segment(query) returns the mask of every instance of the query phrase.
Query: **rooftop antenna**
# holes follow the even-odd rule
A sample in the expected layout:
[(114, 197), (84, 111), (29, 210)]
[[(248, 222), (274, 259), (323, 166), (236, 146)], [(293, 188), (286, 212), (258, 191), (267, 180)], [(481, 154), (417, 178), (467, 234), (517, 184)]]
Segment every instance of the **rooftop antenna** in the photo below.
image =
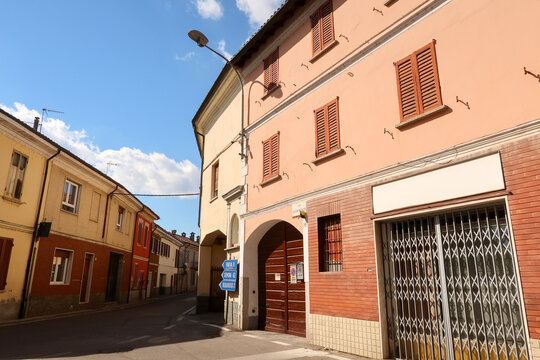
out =
[(49, 112), (60, 113), (60, 114), (64, 114), (64, 112), (50, 109), (44, 108), (42, 110), (42, 116), (41, 121), (42, 119), (40, 126), (39, 132), (43, 131), (42, 130), (42, 125), (44, 120), (44, 116), (46, 112), (47, 116), (50, 114), (49, 113)]
[(121, 164), (117, 163), (113, 163), (112, 161), (109, 161), (107, 164), (106, 175), (108, 175), (109, 171), (112, 166), (118, 166)]

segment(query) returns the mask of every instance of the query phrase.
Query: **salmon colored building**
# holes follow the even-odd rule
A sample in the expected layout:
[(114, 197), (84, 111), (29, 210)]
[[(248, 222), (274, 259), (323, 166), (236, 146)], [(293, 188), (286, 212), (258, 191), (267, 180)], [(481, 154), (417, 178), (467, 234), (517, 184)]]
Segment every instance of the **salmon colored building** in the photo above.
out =
[(307, 336), (311, 343), (372, 358), (421, 359), (540, 359), (540, 290), (537, 279), (540, 269), (540, 200), (540, 60), (539, 1), (525, 0), (517, 4), (501, 0), (435, 0), (387, 1), (319, 0), (307, 2), (288, 0), (230, 60), (245, 76), (244, 123), (246, 165), (242, 170), (246, 208), (240, 215), (240, 326)]

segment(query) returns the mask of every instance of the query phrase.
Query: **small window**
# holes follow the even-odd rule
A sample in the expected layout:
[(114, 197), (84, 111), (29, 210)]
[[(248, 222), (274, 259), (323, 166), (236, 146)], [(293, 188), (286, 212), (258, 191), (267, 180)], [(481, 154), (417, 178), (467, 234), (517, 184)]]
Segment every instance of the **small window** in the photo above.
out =
[(315, 115), (316, 146), (316, 157), (319, 157), (340, 149), (340, 137), (339, 120), (338, 97), (336, 99), (322, 107), (314, 111)]
[(22, 189), (25, 172), (27, 165), (28, 161), (27, 157), (15, 151), (13, 151), (11, 162), (7, 184), (5, 191), (6, 197), (12, 198), (20, 200), (22, 193)]
[(7, 238), (0, 238), (0, 290), (5, 290), (7, 283), (7, 276), (9, 268), (10, 258), (12, 250), (13, 244), (13, 239)]
[(333, 19), (332, 2), (330, 1), (317, 10), (311, 17), (312, 39), (312, 43), (313, 55), (315, 55), (333, 43), (334, 39), (335, 39)]
[(69, 284), (69, 277), (71, 270), (71, 265), (73, 253), (72, 251), (60, 249), (56, 249), (53, 259), (52, 266), (50, 281), (51, 284)]
[(279, 83), (278, 61), (279, 53), (277, 48), (271, 55), (264, 60), (264, 77), (265, 93), (273, 89)]
[(340, 214), (324, 217), (318, 219), (318, 231), (319, 253), (319, 272), (337, 272), (342, 271), (342, 235)]
[(140, 219), (138, 224), (137, 239), (137, 245), (140, 246), (141, 244), (141, 239), (143, 228), (143, 224), (141, 220)]
[(146, 224), (144, 234), (144, 241), (143, 245), (145, 249), (147, 246), (149, 234), (149, 228)]
[(279, 175), (279, 132), (263, 142), (263, 181), (270, 179)]
[(122, 231), (123, 227), (123, 222), (124, 218), (125, 210), (123, 207), (119, 206), (118, 209), (118, 213), (116, 227), (117, 230)]
[(436, 108), (442, 106), (442, 100), (438, 72), (435, 50), (435, 43), (434, 41), (394, 64), (395, 66), (397, 81), (399, 104), (401, 123)]
[(63, 193), (62, 202), (62, 210), (64, 210), (76, 214), (78, 211), (79, 200), (80, 194), (80, 185), (73, 182), (67, 179), (66, 179)]
[(212, 185), (211, 189), (212, 199), (216, 198), (218, 195), (218, 188), (219, 168), (219, 162), (217, 162), (212, 168)]

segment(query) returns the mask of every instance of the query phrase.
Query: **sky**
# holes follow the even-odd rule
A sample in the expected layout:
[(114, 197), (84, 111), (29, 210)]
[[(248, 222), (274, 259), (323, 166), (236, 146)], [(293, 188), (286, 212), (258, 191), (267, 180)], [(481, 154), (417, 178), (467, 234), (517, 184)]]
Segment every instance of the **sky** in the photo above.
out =
[[(44, 108), (63, 112), (50, 111), (43, 116), (42, 133), (121, 183), (133, 193), (156, 194), (198, 193), (200, 170), (200, 158), (191, 125), (191, 120), (225, 64), (223, 60), (208, 50), (199, 48), (186, 34), (191, 29), (201, 30), (209, 39), (209, 45), (230, 59), (281, 4), (282, 0), (1, 0), (0, 43), (0, 107), (23, 121), (32, 122), (35, 116), (42, 116)], [(188, 197), (140, 197), (142, 201), (161, 217), (157, 223), (166, 229), (198, 234), (198, 196)]]

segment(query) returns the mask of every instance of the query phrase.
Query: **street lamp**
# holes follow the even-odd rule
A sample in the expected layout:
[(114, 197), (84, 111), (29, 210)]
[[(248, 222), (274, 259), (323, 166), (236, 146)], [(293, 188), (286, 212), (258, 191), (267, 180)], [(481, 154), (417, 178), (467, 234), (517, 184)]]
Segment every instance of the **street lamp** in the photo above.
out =
[(241, 89), (241, 113), (240, 136), (241, 153), (239, 154), (243, 160), (245, 155), (244, 152), (244, 130), (243, 126), (244, 116), (244, 82), (242, 77), (238, 71), (233, 65), (225, 56), (213, 49), (207, 45), (209, 40), (203, 33), (197, 30), (190, 30), (187, 35), (200, 47), (205, 47), (226, 61), (226, 62), (235, 72), (237, 76), (240, 83)]

